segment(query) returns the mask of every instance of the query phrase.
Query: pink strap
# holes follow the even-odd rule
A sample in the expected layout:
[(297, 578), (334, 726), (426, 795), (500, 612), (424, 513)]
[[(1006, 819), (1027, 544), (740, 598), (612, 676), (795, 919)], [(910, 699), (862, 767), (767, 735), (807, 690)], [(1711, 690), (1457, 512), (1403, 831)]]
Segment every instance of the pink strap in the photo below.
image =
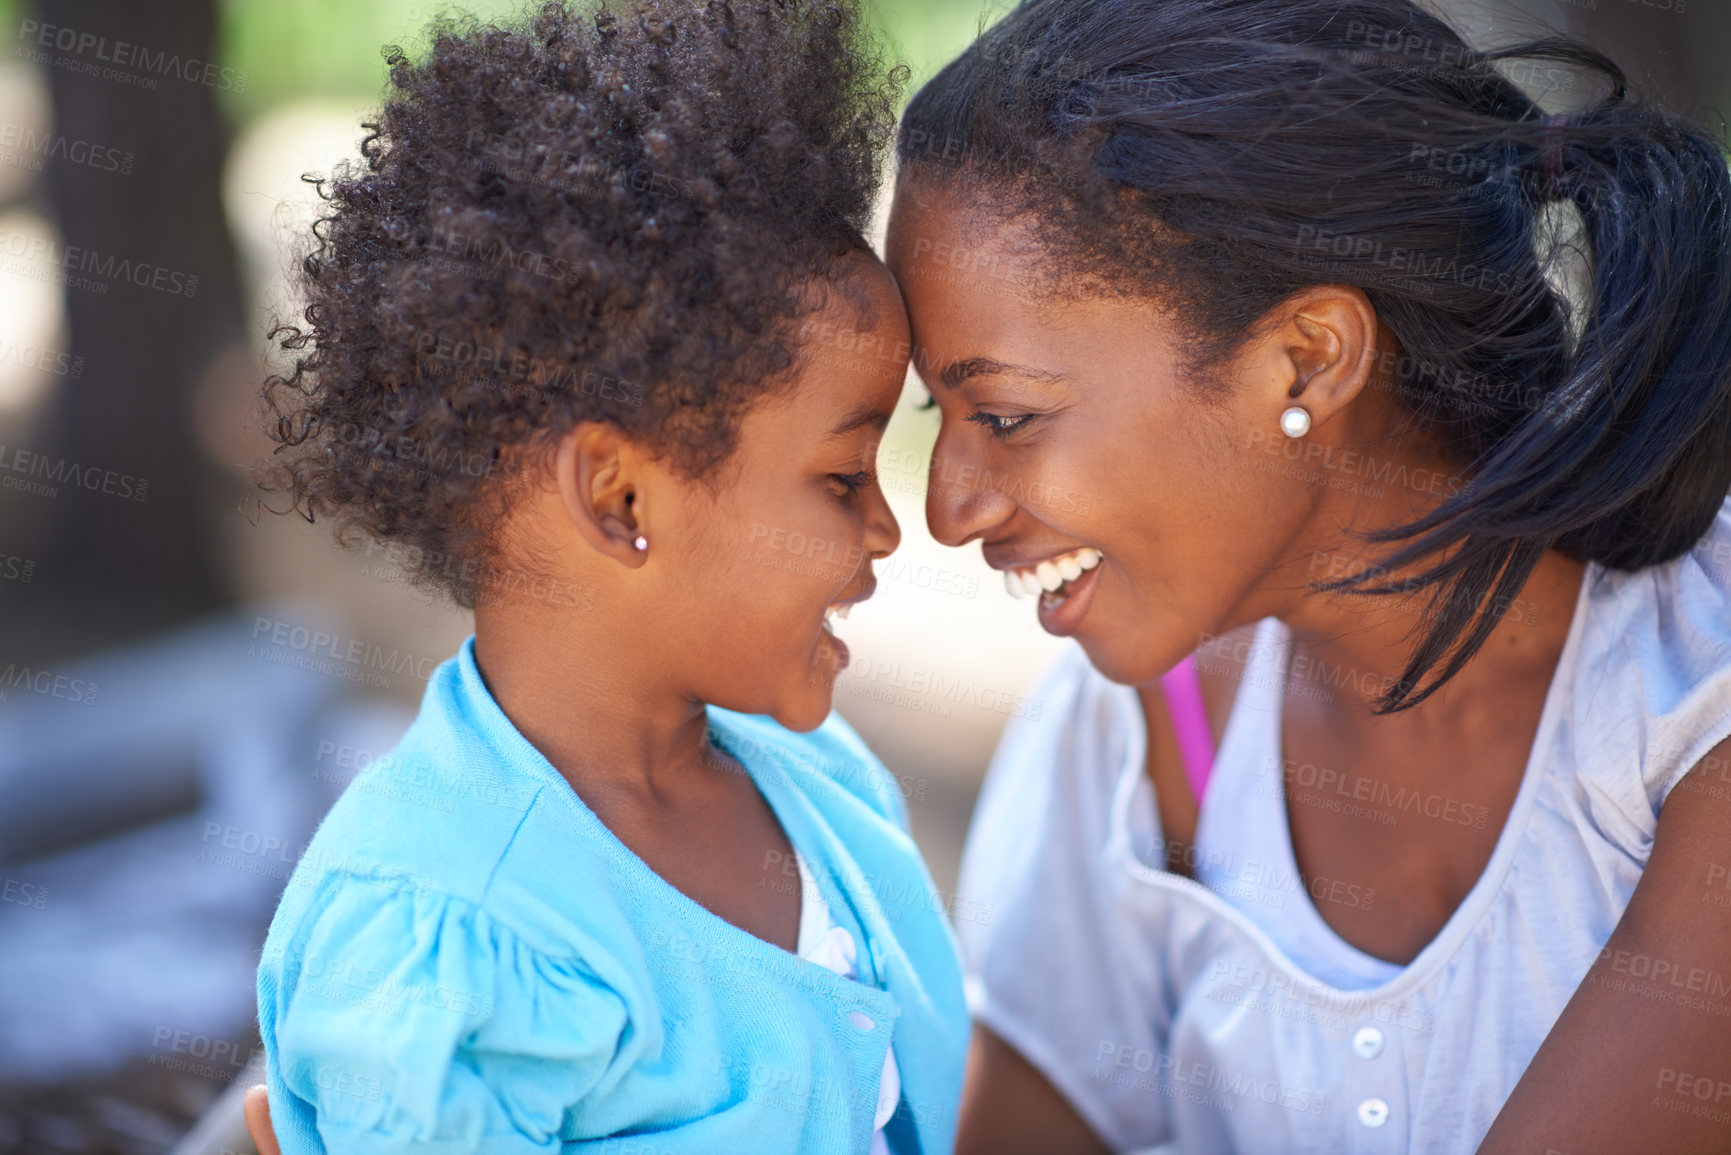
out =
[(1200, 807), (1213, 767), (1214, 755), (1212, 733), (1203, 697), (1199, 674), (1194, 655), (1189, 655), (1161, 678), (1161, 687), (1172, 722), (1184, 769), (1196, 803)]

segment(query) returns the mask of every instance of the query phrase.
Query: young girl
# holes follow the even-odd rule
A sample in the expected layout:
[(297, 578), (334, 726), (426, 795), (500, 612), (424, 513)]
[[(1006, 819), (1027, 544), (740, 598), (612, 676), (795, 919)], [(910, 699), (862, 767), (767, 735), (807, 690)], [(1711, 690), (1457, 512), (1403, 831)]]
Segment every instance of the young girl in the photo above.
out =
[(307, 325), (284, 344), (309, 351), (270, 389), (293, 507), (400, 544), (423, 578), (475, 609), (475, 636), (431, 677), (419, 716), (399, 746), (336, 804), (299, 865), (267, 937), (257, 985), (271, 1114), (284, 1151), (549, 1151), (574, 1142), (621, 1153), (947, 1151), (967, 1026), (952, 940), (931, 891), (888, 774), (829, 706), (847, 652), (828, 624), (874, 591), (873, 562), (894, 550), (900, 533), (873, 476), (874, 452), (905, 375), (906, 357), (832, 357), (809, 334), (858, 331), (906, 353), (905, 315), (895, 284), (862, 239), (900, 75), (880, 71), (849, 2), (721, 4), (652, 1), (590, 17), (547, 3), (521, 26), (440, 24), (425, 60), (392, 59), (392, 88), (358, 168), (336, 179), (304, 280)]
[(1630, 95), (1615, 64), (1583, 45), (1556, 40), (1485, 56), (1409, 0), (1027, 0), (916, 96), (904, 116), (887, 254), (908, 302), (919, 366), (942, 413), (926, 510), (935, 538), (978, 543), (1050, 630), (1078, 643), (1035, 693), (1045, 708), (1005, 733), (974, 819), (958, 890), (995, 913), (963, 934), (978, 1025), (957, 1152), (1040, 1155), (1153, 1148), (1196, 1155), (1716, 1152), (1731, 1149), (1731, 186), (1722, 140)]

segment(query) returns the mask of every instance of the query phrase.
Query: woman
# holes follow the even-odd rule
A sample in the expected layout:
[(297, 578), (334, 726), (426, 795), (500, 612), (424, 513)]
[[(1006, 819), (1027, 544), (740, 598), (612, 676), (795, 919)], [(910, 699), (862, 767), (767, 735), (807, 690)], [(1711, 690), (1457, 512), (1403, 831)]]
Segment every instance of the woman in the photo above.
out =
[[(904, 119), (888, 254), (912, 313), (917, 365), (942, 412), (927, 517), (947, 545), (979, 541), (1014, 593), (1037, 594), (1041, 624), (1080, 643), (1044, 682), (1040, 719), (1015, 723), (1000, 747), (975, 820), (960, 888), (994, 914), (963, 929), (977, 1018), (959, 1152), (1083, 1152), (1171, 1143), (1184, 1152), (1689, 1152), (1731, 1145), (1731, 490), (1731, 185), (1717, 140), (1628, 96), (1614, 64), (1563, 40), (1486, 56), (1405, 0), (1030, 0), (918, 93)], [(1568, 110), (1547, 116), (1505, 73), (1568, 98)]]

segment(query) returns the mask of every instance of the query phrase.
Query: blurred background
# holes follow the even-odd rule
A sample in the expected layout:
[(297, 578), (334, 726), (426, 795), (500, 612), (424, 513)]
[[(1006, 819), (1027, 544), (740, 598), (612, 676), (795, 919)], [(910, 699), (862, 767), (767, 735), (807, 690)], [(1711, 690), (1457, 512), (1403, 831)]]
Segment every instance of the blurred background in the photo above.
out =
[[(467, 615), (409, 586), (383, 550), (340, 551), (326, 527), (261, 514), (243, 470), (266, 450), (254, 412), (272, 322), (297, 314), (283, 275), (301, 255), (317, 198), (300, 178), (352, 157), (384, 83), (381, 44), (415, 47), (437, 6), (413, 0), (0, 0), (0, 514), (0, 1151), (182, 1152), (246, 1149), (211, 1108), (254, 1055), (252, 972), (275, 899), (322, 812), (405, 728), (431, 669), (471, 631)], [(879, 458), (884, 484), (905, 532), (902, 550), (880, 570), (880, 592), (843, 627), (855, 659), (838, 684), (837, 704), (896, 773), (939, 888), (950, 897), (970, 808), (994, 744), (1009, 716), (1041, 709), (1029, 686), (1057, 647), (972, 550), (944, 550), (925, 533), (922, 494), (937, 415), (914, 409), (924, 392), (911, 383)], [(1464, 0), (1446, 8), (1469, 37), (1484, 44), (1550, 27), (1584, 34), (1619, 59), (1639, 85), (1717, 125), (1731, 92), (1731, 6), (1723, 0)], [(1007, 6), (968, 0), (876, 0), (873, 19), (919, 85)], [(479, 0), (462, 6), (485, 17), (517, 5)]]

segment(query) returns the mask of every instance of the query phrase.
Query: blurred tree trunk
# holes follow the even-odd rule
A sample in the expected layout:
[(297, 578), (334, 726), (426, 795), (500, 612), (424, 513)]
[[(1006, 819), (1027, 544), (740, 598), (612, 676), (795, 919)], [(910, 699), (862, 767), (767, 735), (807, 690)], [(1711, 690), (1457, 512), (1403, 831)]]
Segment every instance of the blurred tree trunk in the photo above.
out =
[[(30, 501), (29, 553), (38, 563), (34, 582), (10, 588), (0, 606), (0, 636), (7, 637), (5, 660), (51, 658), (123, 641), (221, 608), (233, 599), (219, 552), (221, 474), (196, 444), (192, 409), (197, 381), (220, 349), (244, 338), (243, 292), (219, 190), (229, 134), (216, 101), (220, 72), (207, 81), (204, 66), (218, 53), (216, 0), (35, 0), (33, 18), (86, 39), (68, 52), (21, 35), (18, 43), (50, 55), (44, 66), (56, 136), (134, 153), (130, 175), (55, 159), (48, 162), (46, 188), (62, 243), (86, 251), (98, 264), (114, 259), (167, 270), (152, 288), (117, 276), (85, 275), (108, 286), (105, 292), (68, 285), (64, 290), (71, 352), (85, 359), (80, 379), (59, 378), (29, 449), (57, 461), (145, 482), (144, 500), (89, 489), (60, 483), (55, 497)], [(94, 66), (154, 79), (154, 88), (83, 73)], [(81, 273), (74, 259), (65, 272)]]

